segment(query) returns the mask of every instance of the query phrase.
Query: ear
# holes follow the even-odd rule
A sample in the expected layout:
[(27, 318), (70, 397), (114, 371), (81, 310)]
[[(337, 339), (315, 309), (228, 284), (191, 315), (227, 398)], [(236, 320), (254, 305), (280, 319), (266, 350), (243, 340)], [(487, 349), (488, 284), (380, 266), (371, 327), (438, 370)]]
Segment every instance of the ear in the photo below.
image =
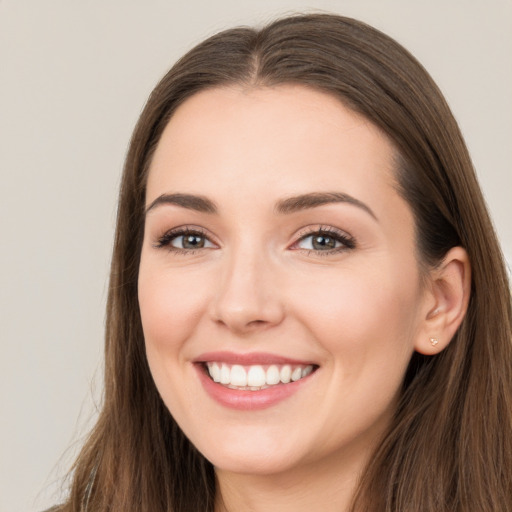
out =
[(468, 254), (462, 247), (453, 247), (446, 255), (440, 264), (429, 272), (428, 282), (424, 302), (423, 321), (415, 345), (415, 351), (425, 355), (434, 355), (446, 348), (455, 334), (466, 313), (469, 301), (471, 286), (471, 269)]

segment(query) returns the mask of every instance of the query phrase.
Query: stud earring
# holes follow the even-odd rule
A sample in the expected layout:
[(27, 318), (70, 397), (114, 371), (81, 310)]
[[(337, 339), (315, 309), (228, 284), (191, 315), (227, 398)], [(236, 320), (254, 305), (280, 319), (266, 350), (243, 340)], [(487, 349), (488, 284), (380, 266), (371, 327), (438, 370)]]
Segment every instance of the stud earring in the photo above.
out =
[(438, 340), (435, 338), (430, 338), (430, 342), (433, 347), (434, 347), (438, 344)]

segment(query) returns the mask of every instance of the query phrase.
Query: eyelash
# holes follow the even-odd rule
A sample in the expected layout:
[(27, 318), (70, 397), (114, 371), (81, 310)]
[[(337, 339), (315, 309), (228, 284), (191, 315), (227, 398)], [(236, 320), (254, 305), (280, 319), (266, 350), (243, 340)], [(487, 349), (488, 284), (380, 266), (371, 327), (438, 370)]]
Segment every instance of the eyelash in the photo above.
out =
[(166, 248), (171, 252), (178, 254), (194, 255), (198, 250), (204, 249), (202, 247), (195, 249), (182, 249), (171, 245), (173, 241), (180, 237), (191, 236), (197, 236), (211, 243), (205, 231), (199, 228), (179, 227), (168, 231), (162, 235), (154, 246), (156, 248)]
[(321, 250), (297, 248), (293, 250), (304, 250), (309, 255), (313, 253), (317, 256), (328, 256), (357, 248), (356, 247), (356, 242), (355, 238), (345, 232), (330, 226), (320, 226), (313, 229), (308, 228), (299, 234), (299, 239), (292, 245), (292, 249), (305, 240), (311, 237), (321, 237), (333, 239), (335, 243), (341, 244), (340, 246), (329, 249)]
[[(326, 256), (342, 252), (356, 248), (356, 241), (351, 235), (330, 226), (320, 226), (313, 228), (307, 228), (300, 233), (297, 241), (292, 244), (291, 249), (306, 251), (308, 255), (313, 253), (317, 256)], [(170, 230), (163, 234), (153, 246), (158, 249), (165, 248), (176, 254), (193, 255), (199, 250), (204, 249), (208, 249), (211, 247), (200, 247), (196, 249), (186, 249), (172, 246), (172, 242), (180, 237), (191, 236), (197, 236), (212, 244), (205, 231), (199, 228), (182, 227)], [(304, 249), (297, 246), (312, 236), (333, 239), (335, 243), (341, 244), (341, 246), (323, 250), (313, 249)]]

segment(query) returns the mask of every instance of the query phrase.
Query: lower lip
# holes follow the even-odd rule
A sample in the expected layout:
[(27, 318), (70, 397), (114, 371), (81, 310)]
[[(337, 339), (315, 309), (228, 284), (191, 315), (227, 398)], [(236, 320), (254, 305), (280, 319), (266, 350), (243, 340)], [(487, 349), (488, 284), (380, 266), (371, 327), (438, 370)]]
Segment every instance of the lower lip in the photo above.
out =
[(249, 411), (252, 410), (259, 410), (271, 407), (295, 394), (303, 385), (307, 383), (315, 372), (297, 381), (286, 384), (281, 384), (255, 391), (232, 389), (213, 381), (206, 373), (201, 363), (195, 365), (202, 384), (208, 395), (223, 406), (233, 409)]

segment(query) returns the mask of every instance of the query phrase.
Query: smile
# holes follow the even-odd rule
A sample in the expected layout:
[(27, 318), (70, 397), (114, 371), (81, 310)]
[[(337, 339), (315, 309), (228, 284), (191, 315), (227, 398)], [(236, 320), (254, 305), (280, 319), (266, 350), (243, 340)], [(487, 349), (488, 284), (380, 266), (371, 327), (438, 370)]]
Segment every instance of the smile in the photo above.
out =
[(276, 405), (281, 402), (289, 399), (301, 390), (311, 389), (311, 382), (317, 381), (314, 377), (319, 369), (319, 365), (311, 361), (293, 359), (270, 353), (249, 353), (243, 354), (226, 351), (202, 353), (193, 362), (202, 387), (209, 397), (222, 406), (231, 409), (248, 412), (265, 409)]
[(312, 373), (314, 369), (314, 365), (298, 365), (284, 364), (280, 365), (276, 364), (268, 365), (250, 365), (246, 366), (238, 364), (230, 364), (222, 362), (209, 362), (205, 364), (208, 373), (213, 381), (229, 388), (247, 391), (258, 391), (282, 384), (286, 384), (300, 380)]

